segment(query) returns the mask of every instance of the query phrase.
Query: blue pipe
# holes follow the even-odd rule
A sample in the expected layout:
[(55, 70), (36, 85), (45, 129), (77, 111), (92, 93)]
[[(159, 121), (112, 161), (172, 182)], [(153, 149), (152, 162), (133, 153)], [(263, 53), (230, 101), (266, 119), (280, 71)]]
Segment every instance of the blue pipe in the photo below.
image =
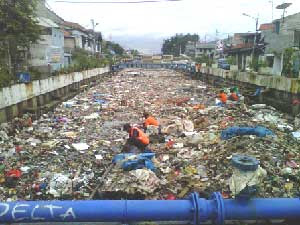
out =
[(254, 199), (248, 200), (228, 199), (224, 200), (220, 193), (214, 193), (211, 199), (207, 200), (199, 197), (197, 193), (192, 193), (189, 199), (181, 200), (107, 200), (81, 201), (34, 201), (4, 202), (0, 203), (0, 223), (29, 222), (122, 222), (145, 221), (190, 221), (194, 224), (199, 224), (208, 220), (213, 220), (216, 224), (221, 225), (225, 223), (225, 220), (246, 220), (269, 219), (300, 219), (300, 199), (278, 199)]

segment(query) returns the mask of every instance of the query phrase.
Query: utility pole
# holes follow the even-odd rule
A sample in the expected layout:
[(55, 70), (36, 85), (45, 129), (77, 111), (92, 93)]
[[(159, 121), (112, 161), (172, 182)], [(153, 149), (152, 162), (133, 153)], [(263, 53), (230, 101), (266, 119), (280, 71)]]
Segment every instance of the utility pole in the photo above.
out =
[(274, 0), (271, 0), (268, 2), (272, 4), (272, 22), (274, 18)]
[[(248, 17), (249, 17), (255, 20), (255, 34), (253, 46), (252, 53), (252, 63), (254, 67), (255, 59), (255, 51), (257, 39), (258, 33), (258, 18), (259, 20), (258, 15), (256, 18), (249, 15), (245, 13), (241, 14)], [(256, 69), (255, 67), (254, 69)]]
[(96, 51), (96, 42), (95, 27), (100, 23), (95, 23), (94, 19), (91, 19), (93, 34), (93, 39), (94, 43), (93, 44), (93, 52), (95, 55)]
[(256, 61), (255, 56), (255, 49), (257, 45), (257, 41), (258, 37), (257, 38), (258, 34), (258, 16), (255, 21), (256, 21), (255, 37), (254, 39), (253, 52), (253, 62), (255, 62)]

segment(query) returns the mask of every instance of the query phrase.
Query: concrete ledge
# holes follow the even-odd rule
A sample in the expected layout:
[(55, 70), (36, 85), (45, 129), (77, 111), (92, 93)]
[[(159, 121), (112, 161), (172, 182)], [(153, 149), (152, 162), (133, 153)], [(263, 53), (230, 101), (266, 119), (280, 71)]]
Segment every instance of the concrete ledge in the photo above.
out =
[(268, 89), (259, 96), (253, 97), (254, 91), (255, 93), (256, 88), (264, 85), (259, 85), (250, 82), (240, 81), (237, 79), (233, 79), (233, 77), (229, 75), (228, 71), (222, 73), (225, 76), (220, 76), (204, 73), (196, 73), (193, 78), (198, 79), (213, 86), (221, 88), (234, 86), (238, 86), (241, 91), (245, 97), (246, 104), (253, 104), (264, 103), (270, 105), (283, 112), (285, 112), (292, 116), (297, 116), (300, 112), (300, 105), (298, 104), (294, 105), (293, 102), (294, 99), (300, 99), (300, 93), (294, 93), (273, 88)]
[(74, 83), (77, 83), (95, 76), (109, 72), (109, 68), (108, 67), (104, 68), (99, 68), (91, 70), (56, 76), (54, 77), (50, 77), (46, 79), (33, 81), (27, 84), (17, 84), (9, 87), (3, 88), (0, 92), (0, 109), (2, 109), (9, 106), (14, 105), (32, 98), (49, 93), (53, 91), (70, 85)]
[[(60, 78), (50, 78), (33, 82), (28, 84), (18, 84), (5, 88), (0, 91), (0, 123), (8, 121), (16, 117), (22, 116), (25, 113), (31, 113), (36, 119), (43, 113), (51, 110), (63, 101), (71, 98), (83, 90), (80, 86), (82, 84), (86, 89), (107, 77), (109, 70), (107, 67), (94, 70), (64, 75)], [(62, 79), (63, 83), (59, 83)]]
[(291, 93), (296, 94), (300, 94), (300, 79), (298, 78), (289, 78), (280, 76), (272, 75), (274, 76), (268, 75), (261, 75), (256, 73), (252, 73), (235, 71), (229, 71), (216, 68), (211, 68), (205, 67), (207, 68), (202, 68), (201, 67), (200, 72), (206, 74), (221, 77), (225, 79), (230, 79), (246, 83), (253, 84), (258, 86), (262, 86), (274, 89)]

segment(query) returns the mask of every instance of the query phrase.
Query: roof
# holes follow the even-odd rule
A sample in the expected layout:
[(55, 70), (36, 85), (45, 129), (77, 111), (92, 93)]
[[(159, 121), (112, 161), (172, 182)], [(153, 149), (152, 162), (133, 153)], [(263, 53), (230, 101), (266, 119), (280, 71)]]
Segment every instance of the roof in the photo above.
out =
[(59, 27), (56, 23), (51, 20), (47, 18), (41, 17), (37, 17), (38, 25), (43, 26), (41, 27), (54, 28), (59, 28)]
[[(284, 20), (290, 19), (296, 16), (299, 16), (300, 12), (290, 15), (289, 15), (285, 17), (284, 16)], [(282, 21), (282, 18), (278, 19), (273, 20), (273, 23), (278, 21)]]
[(243, 37), (250, 36), (254, 36), (257, 34), (255, 33), (251, 33), (253, 32), (249, 33), (251, 32), (247, 33), (235, 33), (234, 36), (239, 36)]
[(252, 43), (243, 43), (241, 44), (233, 45), (229, 47), (224, 49), (225, 52), (233, 52), (231, 53), (235, 52), (244, 51), (252, 50), (254, 46), (254, 44)]
[(208, 43), (197, 43), (196, 46), (196, 48), (210, 49), (214, 49), (216, 46), (215, 42), (214, 44)]
[(259, 29), (260, 31), (269, 30), (273, 30), (274, 26), (272, 23), (268, 23), (264, 24), (261, 24)]
[(86, 29), (82, 26), (80, 24), (67, 21), (64, 21), (63, 25), (70, 28), (82, 31), (84, 32), (88, 32), (87, 29)]

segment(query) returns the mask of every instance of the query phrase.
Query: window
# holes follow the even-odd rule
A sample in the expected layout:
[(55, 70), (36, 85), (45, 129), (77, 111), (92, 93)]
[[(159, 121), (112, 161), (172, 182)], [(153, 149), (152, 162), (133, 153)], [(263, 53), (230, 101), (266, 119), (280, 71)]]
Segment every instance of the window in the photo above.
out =
[(274, 60), (274, 56), (267, 56), (266, 58), (266, 62), (268, 67), (273, 67)]
[(296, 47), (300, 48), (300, 30), (296, 31), (294, 31), (294, 47)]
[(52, 29), (50, 28), (44, 28), (41, 30), (41, 34), (44, 35), (52, 35)]

